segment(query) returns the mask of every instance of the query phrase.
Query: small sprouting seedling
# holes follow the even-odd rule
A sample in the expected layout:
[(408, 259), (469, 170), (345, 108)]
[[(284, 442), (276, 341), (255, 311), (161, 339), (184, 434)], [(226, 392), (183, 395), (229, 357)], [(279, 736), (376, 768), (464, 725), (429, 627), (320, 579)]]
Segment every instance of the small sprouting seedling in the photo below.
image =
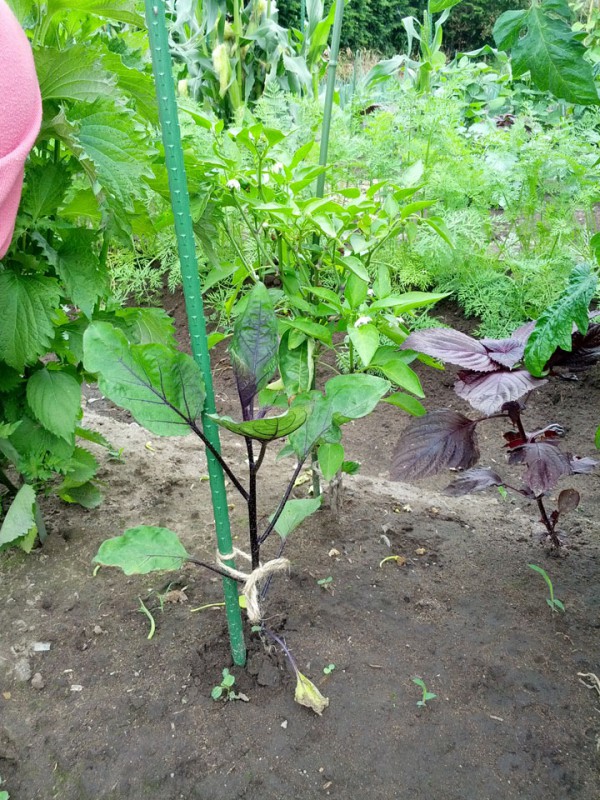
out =
[(421, 700), (417, 701), (417, 706), (422, 707), (426, 707), (428, 701), (435, 699), (437, 695), (428, 691), (425, 683), (420, 677), (416, 676), (412, 678), (412, 682), (419, 686), (422, 691), (422, 696)]
[(532, 564), (528, 564), (529, 568), (530, 568), (541, 575), (547, 584), (549, 592), (549, 596), (546, 601), (552, 611), (560, 611), (565, 612), (565, 607), (561, 600), (555, 598), (552, 581), (545, 570), (537, 565)]
[(148, 608), (139, 596), (140, 607), (139, 605), (138, 611), (142, 613), (148, 618), (149, 622), (149, 632), (147, 637), (148, 641), (152, 639), (155, 633), (156, 629), (156, 624), (155, 619), (152, 613)]
[(224, 668), (222, 672), (222, 680), (220, 684), (213, 687), (211, 694), (212, 700), (227, 699), (235, 699), (233, 688), (235, 684), (235, 676), (231, 674), (228, 668)]
[(235, 676), (231, 674), (228, 668), (224, 668), (222, 672), (222, 680), (220, 684), (212, 688), (211, 695), (212, 699), (216, 701), (220, 699), (232, 701), (235, 700), (241, 700), (245, 702), (249, 702), (249, 698), (243, 693), (238, 693), (233, 690), (235, 683)]
[(123, 456), (125, 448), (123, 447), (119, 448), (115, 448), (111, 447), (108, 452), (108, 456), (110, 461), (116, 461), (114, 462), (124, 463), (124, 456)]
[(328, 577), (317, 580), (317, 584), (323, 588), (328, 589), (333, 581), (333, 580), (332, 576), (328, 576)]
[(324, 667), (322, 672), (326, 675), (330, 675), (335, 669), (335, 664), (331, 663)]

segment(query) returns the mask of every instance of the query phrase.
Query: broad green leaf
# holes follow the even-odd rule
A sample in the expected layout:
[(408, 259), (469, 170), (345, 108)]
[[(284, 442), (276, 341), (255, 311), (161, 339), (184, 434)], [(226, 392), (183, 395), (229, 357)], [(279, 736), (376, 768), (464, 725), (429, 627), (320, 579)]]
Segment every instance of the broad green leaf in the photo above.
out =
[(399, 353), (382, 363), (377, 362), (376, 367), (385, 374), (387, 378), (400, 387), (409, 391), (421, 398), (425, 397), (418, 375), (407, 365), (405, 359), (401, 357), (404, 355)]
[(0, 395), (4, 394), (8, 394), (18, 387), (23, 380), (23, 378), (18, 370), (13, 369), (0, 360)]
[(102, 18), (131, 24), (140, 28), (145, 28), (144, 18), (137, 13), (135, 0), (47, 0), (46, 13), (51, 16), (60, 11), (74, 11), (82, 13), (90, 13)]
[(416, 398), (401, 392), (398, 392), (386, 397), (382, 401), (398, 407), (410, 414), (414, 416), (423, 416), (427, 413), (425, 408), (423, 406)]
[(368, 292), (368, 283), (352, 273), (348, 277), (344, 291), (344, 295), (352, 309), (358, 308), (366, 300)]
[(72, 457), (65, 466), (65, 478), (57, 489), (59, 494), (69, 489), (82, 486), (92, 479), (95, 476), (98, 469), (98, 463), (92, 453), (81, 447), (75, 447)]
[(331, 405), (333, 413), (347, 419), (357, 419), (365, 416), (372, 412), (381, 398), (387, 393), (391, 387), (389, 381), (376, 376), (364, 374), (353, 374), (351, 375), (340, 375), (328, 380), (325, 386), (326, 396)]
[(346, 256), (344, 257), (339, 257), (336, 262), (364, 281), (368, 283), (370, 279), (369, 274), (363, 262), (355, 256)]
[(104, 298), (109, 294), (110, 286), (109, 277), (107, 271), (101, 267), (99, 259), (94, 248), (97, 238), (95, 231), (79, 228), (69, 232), (59, 250), (56, 268), (67, 290), (68, 295), (74, 304), (79, 307), (85, 316), (90, 318), (99, 299)]
[(103, 68), (102, 59), (98, 49), (82, 42), (63, 49), (51, 47), (37, 48), (34, 51), (37, 73), (39, 77), (41, 94), (44, 101), (57, 100), (67, 100), (93, 102), (99, 98), (112, 94), (117, 79)]
[(102, 543), (93, 561), (99, 565), (119, 567), (126, 575), (139, 574), (145, 574), (154, 571), (176, 570), (181, 568), (189, 556), (179, 539), (176, 533), (166, 528), (149, 526), (139, 526), (125, 530), (123, 535), (106, 540)]
[(173, 347), (177, 344), (174, 331), (174, 320), (162, 308), (127, 308), (117, 310), (116, 316), (125, 321), (127, 329), (126, 331), (128, 339), (135, 344), (144, 344), (155, 343)]
[(84, 365), (87, 370), (98, 375), (99, 389), (114, 402), (129, 410), (140, 424), (155, 434), (168, 436), (187, 435), (190, 431), (190, 426), (201, 413), (205, 396), (204, 386), (200, 369), (190, 356), (158, 344), (130, 345), (123, 333), (109, 324), (102, 322), (93, 322), (84, 333)]
[(13, 434), (17, 429), (21, 423), (21, 420), (13, 423), (4, 423), (0, 422), (0, 438), (7, 438)]
[(74, 504), (78, 504), (87, 509), (92, 509), (97, 507), (102, 503), (103, 495), (96, 485), (90, 481), (78, 486), (57, 490), (58, 495), (63, 501)]
[(51, 162), (42, 164), (36, 164), (29, 167), (27, 171), (27, 183), (23, 201), (23, 210), (31, 216), (34, 222), (43, 217), (56, 213), (57, 209), (61, 204), (72, 179), (70, 174), (62, 165)]
[(258, 282), (247, 296), (245, 308), (235, 321), (233, 337), (229, 349), (233, 368), (244, 414), (250, 408), (257, 393), (266, 386), (276, 369), (278, 348), (277, 321), (272, 301), (268, 291), (264, 284)]
[(415, 291), (406, 293), (402, 295), (395, 295), (387, 296), (371, 304), (370, 309), (378, 309), (393, 308), (398, 313), (402, 313), (413, 309), (431, 305), (447, 297), (448, 293), (432, 293)]
[(595, 445), (597, 449), (600, 449), (600, 427), (598, 427), (596, 431), (595, 438)]
[(76, 436), (80, 438), (108, 449), (111, 449), (111, 444), (103, 435), (96, 431), (94, 431), (81, 427), (76, 427), (75, 432)]
[(32, 374), (27, 383), (26, 395), (28, 404), (35, 417), (48, 431), (68, 441), (72, 441), (77, 420), (81, 406), (81, 388), (79, 383), (73, 375), (61, 370), (45, 367)]
[(331, 443), (322, 443), (318, 449), (318, 461), (324, 480), (331, 480), (341, 468), (344, 460), (344, 448), (341, 444)]
[(279, 348), (279, 368), (281, 376), (287, 395), (292, 396), (308, 391), (311, 387), (314, 373), (314, 361), (313, 357), (314, 343), (311, 339), (305, 339), (297, 348), (289, 349), (289, 341), (290, 331), (288, 330), (282, 336)]
[(33, 362), (40, 355), (48, 350), (54, 336), (53, 315), (59, 303), (60, 291), (58, 282), (53, 279), (31, 275), (20, 275), (8, 269), (0, 273), (0, 357), (10, 366), (21, 372), (25, 365)]
[(379, 346), (379, 333), (376, 327), (371, 324), (365, 324), (358, 327), (351, 325), (348, 328), (348, 335), (352, 344), (356, 350), (362, 361), (364, 366), (368, 367)]
[(285, 320), (285, 324), (315, 339), (322, 341), (327, 344), (331, 345), (332, 342), (330, 330), (325, 326), (305, 318), (298, 317), (294, 319)]
[(534, 377), (541, 375), (547, 362), (557, 348), (571, 352), (573, 323), (575, 323), (581, 333), (586, 333), (589, 324), (588, 309), (597, 287), (597, 277), (586, 263), (575, 267), (571, 273), (566, 288), (559, 298), (541, 314), (528, 340), (525, 350), (525, 365)]
[(311, 392), (310, 394), (298, 397), (292, 408), (297, 406), (306, 407), (308, 415), (305, 424), (290, 436), (289, 443), (291, 447), (300, 459), (305, 458), (315, 444), (320, 441), (331, 442), (339, 442), (341, 437), (341, 429), (333, 420), (334, 408), (331, 402), (318, 392)]
[(447, 9), (449, 9), (459, 4), (463, 0), (429, 0), (428, 6), (430, 13), (439, 13)]
[(242, 422), (237, 422), (228, 417), (213, 414), (209, 415), (217, 424), (236, 434), (267, 442), (290, 435), (305, 422), (307, 415), (306, 408), (291, 408), (283, 414), (275, 417), (268, 417)]
[(151, 74), (147, 74), (138, 68), (133, 68), (124, 64), (121, 55), (106, 50), (103, 55), (103, 66), (117, 77), (119, 90), (123, 92), (125, 96), (132, 99), (135, 110), (142, 116), (154, 124), (158, 124), (158, 109), (155, 86)]
[(21, 458), (35, 462), (42, 463), (48, 459), (63, 462), (71, 458), (74, 450), (74, 434), (69, 441), (50, 432), (38, 422), (24, 414), (21, 419), (21, 423), (17, 429), (10, 437), (10, 443), (18, 453)]
[(566, 0), (544, 0), (540, 3), (536, 0), (527, 11), (520, 12), (510, 11), (500, 16), (494, 27), (493, 34), (499, 49), (511, 50), (513, 76), (517, 78), (529, 71), (536, 86), (543, 91), (550, 91), (557, 97), (578, 104), (599, 104), (599, 99), (591, 65), (585, 58), (586, 49), (571, 28), (571, 12)]
[[(283, 540), (304, 521), (309, 516), (315, 512), (321, 506), (322, 496), (312, 499), (296, 499), (288, 500), (274, 528)], [(269, 518), (272, 519), (273, 515)]]
[(66, 143), (74, 148), (88, 174), (92, 180), (97, 179), (102, 187), (127, 211), (134, 212), (134, 199), (141, 196), (145, 178), (153, 178), (150, 162), (149, 144), (133, 118), (133, 112), (126, 108), (118, 106), (103, 98), (92, 105), (80, 103), (68, 110), (68, 119), (77, 128), (67, 136)]
[(29, 484), (24, 484), (17, 493), (6, 514), (0, 530), (0, 550), (8, 546), (19, 544), (19, 540), (37, 534), (37, 527), (35, 518), (36, 498), (34, 489)]

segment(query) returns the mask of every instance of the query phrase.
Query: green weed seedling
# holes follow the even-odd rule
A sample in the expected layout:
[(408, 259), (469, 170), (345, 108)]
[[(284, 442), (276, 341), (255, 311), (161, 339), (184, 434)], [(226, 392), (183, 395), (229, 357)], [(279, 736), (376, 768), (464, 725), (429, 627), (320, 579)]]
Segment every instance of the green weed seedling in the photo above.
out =
[(216, 701), (221, 699), (230, 701), (237, 700), (242, 700), (248, 703), (249, 699), (244, 693), (236, 693), (233, 689), (235, 682), (235, 676), (231, 674), (228, 668), (224, 668), (222, 672), (222, 680), (220, 684), (213, 687), (211, 694), (212, 699)]
[(542, 568), (533, 564), (528, 564), (529, 568), (530, 568), (541, 575), (547, 584), (549, 592), (549, 597), (545, 599), (551, 610), (556, 612), (560, 611), (565, 612), (565, 607), (561, 600), (555, 598), (553, 586), (552, 582), (546, 571)]
[(417, 701), (417, 706), (422, 707), (426, 707), (428, 701), (435, 699), (437, 695), (428, 691), (425, 683), (420, 677), (416, 676), (412, 678), (412, 682), (421, 688), (422, 692), (422, 696), (421, 700)]
[(330, 675), (335, 669), (335, 664), (331, 663), (324, 667), (323, 672), (326, 675)]

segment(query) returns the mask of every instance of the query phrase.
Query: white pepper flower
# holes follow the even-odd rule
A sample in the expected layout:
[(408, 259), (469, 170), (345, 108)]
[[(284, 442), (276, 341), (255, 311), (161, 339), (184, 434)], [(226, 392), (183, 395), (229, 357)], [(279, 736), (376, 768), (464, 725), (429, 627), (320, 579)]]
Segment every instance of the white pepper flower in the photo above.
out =
[(241, 187), (239, 181), (236, 179), (232, 179), (228, 180), (226, 185), (228, 189), (229, 189), (233, 191), (239, 191)]
[(354, 325), (355, 328), (359, 328), (363, 326), (372, 322), (372, 317), (367, 315), (359, 317), (355, 322)]

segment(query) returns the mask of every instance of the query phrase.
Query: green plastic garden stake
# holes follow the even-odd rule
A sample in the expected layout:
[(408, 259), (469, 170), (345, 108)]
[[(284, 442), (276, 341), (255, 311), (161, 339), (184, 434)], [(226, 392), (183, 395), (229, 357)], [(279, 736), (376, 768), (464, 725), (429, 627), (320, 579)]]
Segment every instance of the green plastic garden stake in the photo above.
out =
[[(330, 134), (332, 111), (334, 99), (336, 80), (336, 76), (345, 3), (344, 0), (336, 0), (331, 46), (327, 74), (327, 79), (320, 147), (319, 165), (326, 166), (328, 159), (328, 149)], [(316, 196), (322, 198), (324, 194), (325, 180), (324, 172), (317, 177)]]
[[(220, 443), (217, 425), (206, 415), (216, 412), (200, 280), (198, 268), (186, 176), (184, 164), (165, 14), (164, 0), (145, 0), (145, 6), (162, 133), (182, 276), (192, 353), (202, 372), (206, 391), (206, 398), (202, 416), (203, 432), (213, 447), (220, 453)], [(206, 453), (219, 553), (227, 554), (233, 551), (223, 469), (208, 448)], [(230, 578), (222, 578), (232, 657), (236, 665), (243, 666), (247, 658), (236, 582)], [(223, 562), (233, 567), (235, 563), (231, 560)]]

